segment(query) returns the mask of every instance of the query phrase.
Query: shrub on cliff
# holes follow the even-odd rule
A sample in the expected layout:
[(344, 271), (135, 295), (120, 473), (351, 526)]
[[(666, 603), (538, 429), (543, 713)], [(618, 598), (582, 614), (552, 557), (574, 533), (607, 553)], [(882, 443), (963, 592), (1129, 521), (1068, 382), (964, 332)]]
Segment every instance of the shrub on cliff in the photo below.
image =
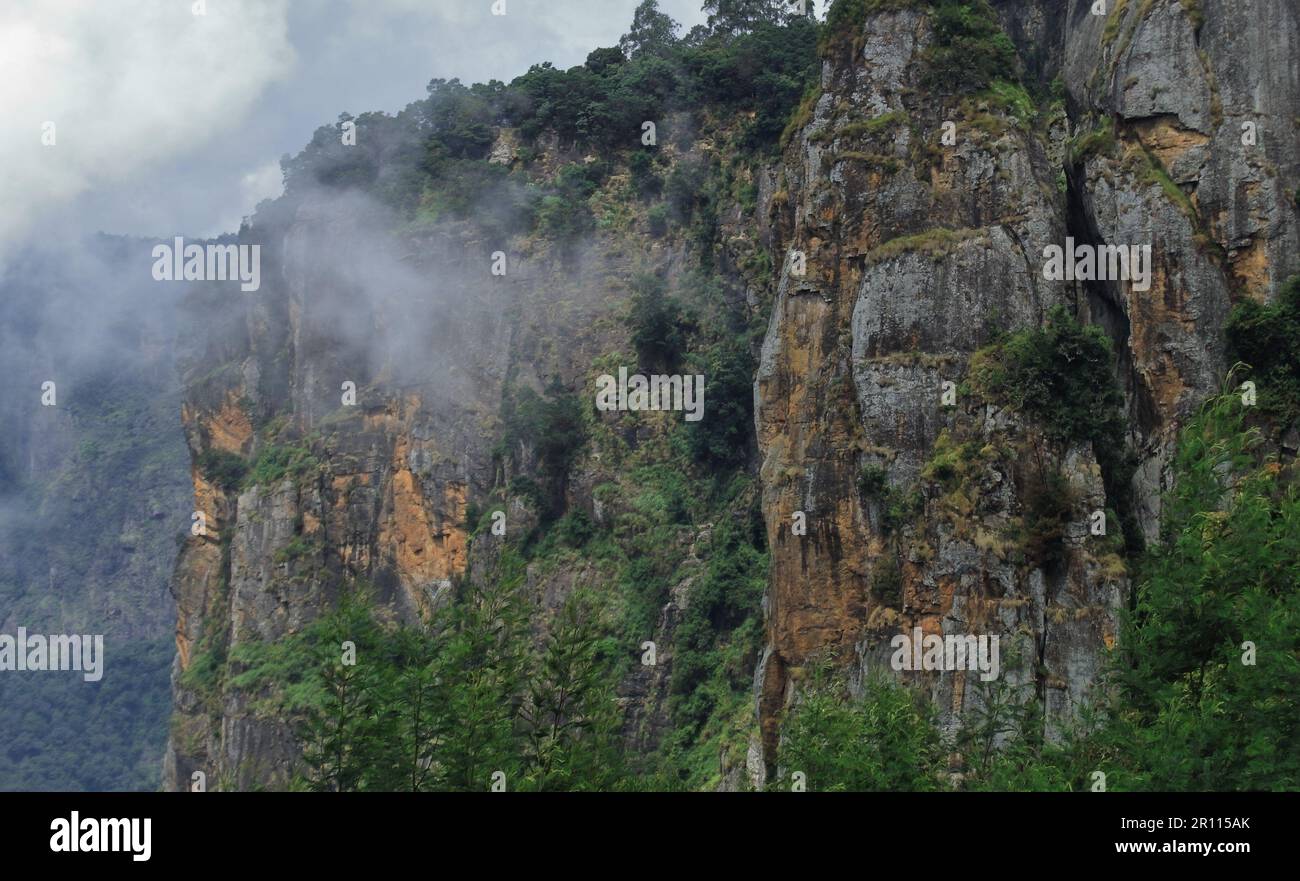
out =
[(570, 471), (585, 447), (586, 435), (580, 398), (555, 379), (551, 382), (544, 397), (526, 386), (510, 391), (503, 397), (502, 412), (505, 433), (497, 455), (508, 457), (516, 470), (535, 462), (541, 494), (537, 499), (543, 521), (550, 522), (563, 514)]
[(1284, 428), (1300, 418), (1300, 275), (1290, 279), (1274, 304), (1265, 305), (1252, 300), (1245, 300), (1234, 308), (1225, 326), (1229, 359), (1249, 365), (1249, 378), (1256, 383), (1260, 411), (1278, 420)]
[(668, 294), (664, 280), (656, 275), (642, 273), (633, 280), (633, 294), (630, 318), (632, 341), (637, 353), (639, 366), (644, 370), (671, 373), (677, 366), (685, 350), (689, 324), (683, 317), (683, 305)]
[(1114, 442), (1116, 432), (1122, 430), (1122, 396), (1111, 371), (1112, 354), (1110, 341), (1099, 326), (1081, 326), (1062, 306), (1052, 309), (1046, 327), (1028, 329), (1011, 334), (998, 343), (979, 352), (972, 360), (972, 379), (977, 391), (1026, 415), (1038, 422), (1052, 440), (1064, 443), (1081, 441)]
[(236, 454), (221, 450), (207, 449), (196, 459), (196, 466), (200, 474), (211, 483), (226, 491), (237, 489), (243, 481), (248, 470), (248, 461)]
[(1018, 57), (1014, 44), (1001, 28), (995, 12), (986, 0), (938, 0), (933, 17), (934, 43), (925, 53), (928, 65), (927, 84), (934, 88), (946, 91), (972, 91), (985, 88), (998, 80), (1018, 80)]
[(737, 342), (718, 343), (703, 355), (699, 372), (705, 376), (704, 417), (699, 421), (685, 423), (689, 448), (695, 461), (717, 472), (728, 472), (743, 465), (750, 455), (753, 432), (753, 381), (754, 359), (747, 347)]
[[(1134, 518), (1130, 485), (1135, 461), (1127, 447), (1122, 393), (1112, 372), (1111, 342), (1099, 326), (1081, 326), (1061, 305), (1051, 310), (1046, 327), (1020, 330), (975, 353), (971, 361), (970, 380), (973, 390), (985, 399), (1010, 407), (1035, 421), (1051, 442), (1062, 445), (1089, 442), (1100, 466), (1108, 501), (1118, 514), (1129, 552), (1141, 551), (1141, 535)], [(1037, 472), (1029, 492), (1026, 523), (1027, 554), (1034, 563), (1050, 559), (1059, 548), (1062, 529), (1071, 515), (1060, 475), (1053, 473), (1044, 457), (1036, 455)]]

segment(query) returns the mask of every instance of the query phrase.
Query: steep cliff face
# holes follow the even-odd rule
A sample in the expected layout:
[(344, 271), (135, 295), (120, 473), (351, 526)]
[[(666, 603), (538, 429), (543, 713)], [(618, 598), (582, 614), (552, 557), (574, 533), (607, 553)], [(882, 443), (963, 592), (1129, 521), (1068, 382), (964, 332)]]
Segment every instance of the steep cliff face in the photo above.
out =
[[(597, 591), (626, 664), (619, 689), (626, 741), (638, 755), (669, 745), (693, 754), (695, 786), (760, 787), (776, 774), (782, 722), (811, 666), (831, 656), (860, 689), (877, 670), (891, 675), (897, 634), (999, 636), (1000, 681), (962, 670), (903, 674), (931, 696), (948, 731), (1006, 689), (1037, 702), (1050, 737), (1091, 699), (1129, 594), (1132, 555), (1157, 529), (1171, 443), (1180, 424), (1221, 383), (1226, 370), (1222, 325), (1234, 301), (1272, 299), (1298, 269), (1297, 9), (1284, 1), (1128, 0), (1094, 15), (1092, 2), (995, 2), (985, 23), (1011, 39), (993, 46), (1015, 73), (970, 86), (963, 49), (929, 3), (883, 0), (827, 40), (819, 87), (795, 116), (779, 156), (754, 168), (731, 160), (728, 123), (699, 113), (661, 150), (663, 170), (699, 169), (683, 178), (695, 226), (656, 230), (620, 169), (583, 196), (599, 220), (581, 248), (539, 235), (506, 235), (481, 222), (396, 223), (363, 200), (330, 196), (287, 200), (258, 214), (240, 240), (263, 245), (263, 291), (247, 296), (206, 288), (193, 293), (183, 416), (206, 533), (189, 538), (172, 581), (178, 616), (173, 721), (164, 786), (187, 789), (193, 771), (233, 788), (288, 785), (299, 753), (289, 719), (266, 708), (262, 687), (241, 679), (240, 649), (297, 634), (358, 580), (370, 584), (385, 618), (411, 622), (454, 600), (460, 585), (499, 578), (508, 557), (522, 555), (534, 637), (576, 591)], [(656, 275), (701, 324), (724, 326), (747, 356), (746, 320), (765, 324), (753, 387), (757, 458), (746, 468), (742, 437), (723, 476), (740, 476), (729, 495), (710, 488), (706, 459), (683, 457), (679, 413), (589, 413), (585, 440), (558, 494), (606, 539), (530, 551), (542, 514), (530, 483), (544, 454), (507, 425), (515, 391), (559, 385), (589, 403), (596, 375), (636, 363), (626, 317), (639, 276)], [(1072, 435), (999, 393), (996, 375), (1016, 334), (1067, 333), (1066, 319), (1103, 327), (1117, 356), (1095, 385), (1119, 384), (1113, 432)], [(1076, 281), (1044, 273), (1047, 248), (1067, 245), (1150, 247), (1150, 278)], [(489, 157), (552, 177), (599, 162), (545, 135), (525, 151), (517, 131), (497, 131)], [(754, 687), (710, 683), (701, 658)], [(715, 571), (724, 548), (746, 562), (741, 573)], [(510, 526), (502, 537), (482, 527), (494, 508)], [(766, 577), (760, 638), (758, 600), (743, 588)], [(646, 639), (657, 644), (657, 664), (635, 663)], [(709, 373), (706, 409), (727, 377)], [(761, 500), (762, 529), (748, 521)]]
[[(1293, 4), (1164, 2), (1116, 3), (1101, 17), (1086, 3), (996, 4), (1003, 28), (1015, 41), (1030, 86), (1066, 98), (1033, 115), (993, 93), (949, 96), (934, 75), (935, 19), (925, 4), (883, 4), (826, 60), (820, 95), (764, 194), (778, 254), (786, 255), (756, 383), (757, 427), (772, 565), (767, 648), (755, 682), (766, 759), (772, 762), (782, 717), (810, 660), (830, 649), (861, 672), (887, 666), (895, 633), (1000, 634), (1006, 684), (1032, 686), (1050, 731), (1087, 701), (1129, 589), (1121, 547), (1089, 530), (1089, 514), (1109, 506), (1128, 508), (1148, 537), (1155, 533), (1169, 441), (1183, 418), (1223, 381), (1223, 321), (1236, 298), (1270, 299), (1296, 267), (1297, 13)], [(1106, 328), (1119, 354), (1137, 475), (1108, 495), (1092, 444), (1044, 444), (1040, 427), (1001, 409), (968, 387), (973, 355), (1000, 331), (1038, 326), (1056, 304)], [(1090, 245), (1150, 245), (1153, 263), (1149, 291), (1129, 281), (1070, 282), (1045, 279), (1045, 248), (1068, 238)], [(1021, 545), (1036, 480), (1058, 471), (1071, 489), (1060, 554), (1042, 566)], [(919, 674), (948, 723), (983, 700), (972, 673)], [(962, 443), (975, 450), (958, 481), (936, 469)], [(915, 499), (903, 523), (889, 521), (892, 502)], [(857, 489), (863, 470), (884, 475), (869, 494)], [(807, 516), (807, 536), (791, 531), (797, 511)], [(1254, 123), (1258, 141), (1244, 146), (1245, 123)]]
[[(194, 294), (189, 309), (199, 358), (188, 366), (183, 418), (194, 462), (195, 509), (206, 515), (206, 535), (192, 537), (183, 550), (173, 582), (178, 611), (175, 711), (164, 777), (167, 788), (187, 789), (196, 770), (215, 785), (240, 788), (286, 785), (299, 753), (290, 721), (258, 704), (264, 693), (230, 682), (228, 661), (241, 645), (271, 643), (294, 634), (334, 605), (343, 586), (362, 581), (373, 587), (375, 603), (391, 621), (417, 622), (451, 598), (454, 581), (497, 577), (501, 549), (524, 542), (537, 521), (536, 507), (509, 493), (514, 466), (528, 472), (537, 453), (524, 445), (514, 457), (501, 455), (503, 396), (508, 388), (586, 387), (600, 358), (627, 345), (620, 317), (627, 307), (629, 277), (644, 259), (673, 273), (680, 261), (664, 245), (652, 244), (634, 261), (623, 230), (600, 235), (579, 251), (563, 250), (547, 242), (492, 239), (475, 224), (442, 224), (432, 231), (395, 235), (364, 199), (307, 198), (288, 219), (274, 215), (244, 231), (243, 240), (261, 242), (271, 266), (260, 294), (245, 297), (214, 290)], [(608, 583), (611, 574), (594, 563), (571, 569), (530, 566), (526, 588), (538, 628), (579, 587)], [(668, 665), (627, 681), (628, 738), (653, 741), (663, 721)], [(610, 450), (604, 463), (599, 448), (573, 476), (566, 497), (599, 524), (612, 522), (594, 489), (618, 478)], [(509, 527), (504, 538), (484, 530), (471, 564), (471, 532), (494, 490)], [(665, 609), (660, 629), (671, 635), (672, 611)], [(222, 461), (239, 472), (222, 485)], [(498, 248), (510, 249), (504, 264), (497, 264)]]
[(1151, 243), (1154, 263), (1150, 290), (1141, 292), (1115, 285), (1093, 285), (1088, 294), (1100, 321), (1113, 325), (1127, 361), (1132, 425), (1144, 455), (1137, 485), (1148, 533), (1158, 521), (1157, 493), (1170, 438), (1186, 415), (1222, 383), (1225, 370), (1222, 328), (1230, 305), (1246, 297), (1269, 302), (1300, 266), (1295, 195), (1300, 166), (1296, 108), (1300, 106), (1300, 74), (1295, 53), (1300, 34), (1300, 15), (1293, 3), (1146, 2), (1114, 4), (1105, 18), (1073, 9), (1064, 32), (1062, 74), (1081, 140), (1069, 170), (1078, 237), (1104, 243)]

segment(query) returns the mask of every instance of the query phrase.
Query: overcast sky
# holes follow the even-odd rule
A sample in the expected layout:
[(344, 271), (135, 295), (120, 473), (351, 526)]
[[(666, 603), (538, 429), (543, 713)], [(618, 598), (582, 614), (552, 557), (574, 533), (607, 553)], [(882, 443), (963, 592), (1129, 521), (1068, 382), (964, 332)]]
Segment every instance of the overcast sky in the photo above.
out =
[[(0, 192), (0, 255), (28, 235), (98, 230), (155, 237), (178, 235), (207, 236), (234, 230), (259, 200), (280, 193), (279, 157), (300, 150), (317, 126), (335, 121), (340, 112), (396, 111), (422, 96), (431, 77), (458, 78), (467, 83), (516, 77), (534, 63), (549, 61), (562, 68), (581, 63), (592, 48), (613, 45), (627, 29), (639, 0), (506, 0), (506, 16), (491, 15), (492, 0), (206, 0), (206, 15), (193, 15), (192, 0), (3, 0), (0, 4)], [(688, 28), (704, 20), (697, 0), (660, 0), (660, 7)], [(53, 122), (53, 146), (41, 143), (47, 124)]]

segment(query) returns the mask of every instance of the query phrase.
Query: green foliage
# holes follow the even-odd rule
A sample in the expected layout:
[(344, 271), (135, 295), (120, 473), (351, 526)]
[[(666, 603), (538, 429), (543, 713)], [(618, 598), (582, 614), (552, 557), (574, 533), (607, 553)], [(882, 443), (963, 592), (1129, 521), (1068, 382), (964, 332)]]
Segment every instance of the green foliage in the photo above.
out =
[(539, 480), (536, 500), (544, 520), (549, 522), (563, 514), (570, 471), (586, 446), (582, 401), (555, 378), (548, 388), (545, 398), (526, 386), (507, 390), (502, 402), (502, 420), (504, 427), (502, 454), (508, 456), (517, 469), (523, 468), (535, 455)]
[(276, 564), (299, 559), (319, 550), (310, 540), (301, 535), (296, 535), (287, 543), (275, 552), (274, 559)]
[[(1097, 735), (1097, 716), (1090, 706), (1081, 708), (1079, 724), (1068, 727), (1050, 741), (1046, 735), (1041, 703), (1036, 697), (1032, 682), (1012, 686), (1005, 676), (986, 682), (977, 677), (969, 677), (966, 686), (972, 690), (970, 705), (953, 739), (953, 747), (963, 761), (962, 789), (980, 791), (1066, 791), (1091, 785), (1091, 772), (1103, 766), (1106, 756)], [(1003, 670), (1016, 667), (1022, 660), (1014, 649), (1003, 656)]]
[(817, 104), (822, 94), (822, 90), (818, 84), (807, 88), (795, 109), (789, 116), (778, 140), (779, 147), (784, 150), (796, 133), (805, 127), (812, 119)]
[(1123, 421), (1121, 412), (1122, 396), (1112, 373), (1111, 342), (1099, 326), (1081, 326), (1060, 305), (1051, 311), (1046, 327), (1023, 330), (978, 353), (972, 360), (972, 378), (978, 390), (990, 399), (1009, 406), (1037, 421), (1052, 440), (1063, 443), (1092, 440), (1096, 447), (1122, 439)]
[(606, 639), (595, 624), (595, 613), (573, 599), (562, 608), (550, 631), (519, 712), (524, 742), (524, 774), (518, 788), (534, 791), (610, 790), (619, 786), (624, 775), (619, 739), (622, 718), (613, 690), (615, 664)]
[[(830, 665), (815, 666), (798, 700), (785, 719), (779, 758), (780, 767), (804, 774), (809, 791), (931, 791), (938, 788), (943, 756), (929, 703), (908, 688), (884, 676), (868, 678), (863, 699), (850, 698), (843, 679), (832, 674)], [(785, 781), (778, 781), (774, 787), (785, 788)]]
[(1069, 151), (1070, 161), (1076, 164), (1093, 155), (1100, 155), (1104, 156), (1113, 154), (1118, 144), (1115, 135), (1113, 118), (1109, 116), (1104, 116), (1093, 130), (1078, 134), (1071, 142)]
[(634, 278), (630, 320), (633, 345), (636, 349), (639, 365), (643, 370), (667, 374), (674, 372), (684, 352), (689, 331), (689, 321), (683, 319), (683, 305), (668, 294), (665, 281), (659, 276), (643, 273)]
[[(1113, 376), (1110, 340), (1099, 326), (1080, 326), (1062, 306), (1052, 309), (1046, 327), (1021, 330), (976, 353), (971, 362), (971, 385), (985, 398), (1023, 413), (1038, 422), (1049, 441), (1064, 445), (1088, 441), (1101, 468), (1108, 500), (1118, 513), (1129, 552), (1141, 551), (1141, 535), (1134, 516), (1130, 484), (1136, 460), (1127, 448), (1122, 394)], [(1025, 551), (1032, 563), (1054, 559), (1060, 548), (1065, 526), (1071, 516), (1071, 499), (1063, 476), (1051, 472), (1038, 449), (1034, 449), (1037, 470), (1026, 487)]]
[(895, 608), (900, 605), (902, 596), (902, 578), (900, 568), (895, 558), (891, 555), (878, 557), (873, 565), (871, 575), (871, 590), (873, 597), (888, 607)]
[(1066, 478), (1057, 470), (1049, 469), (1030, 477), (1023, 493), (1024, 515), (1024, 534), (1021, 546), (1030, 565), (1040, 565), (1062, 558), (1065, 531), (1074, 517), (1075, 497)]
[(883, 467), (873, 464), (866, 464), (860, 471), (857, 482), (857, 488), (860, 495), (865, 499), (880, 499), (889, 488), (886, 471)]
[(268, 445), (260, 451), (244, 476), (241, 484), (245, 487), (260, 486), (269, 487), (282, 481), (286, 478), (297, 479), (314, 472), (318, 466), (317, 460), (306, 447), (289, 445)]
[(732, 341), (724, 341), (713, 345), (702, 357), (703, 363), (698, 371), (705, 376), (704, 417), (698, 421), (685, 423), (689, 448), (696, 462), (714, 471), (723, 473), (742, 466), (750, 457), (753, 433), (753, 388), (754, 360), (747, 345)]
[(693, 73), (691, 88), (695, 94), (729, 112), (752, 111), (755, 115), (741, 143), (750, 150), (762, 150), (777, 144), (793, 110), (810, 87), (816, 83), (819, 67), (816, 62), (817, 26), (807, 18), (795, 18), (784, 26), (761, 21), (737, 36), (716, 39), (687, 54), (683, 59)]
[(585, 545), (595, 534), (596, 528), (586, 513), (580, 509), (574, 509), (567, 512), (556, 524), (551, 534), (560, 544), (573, 548), (579, 548)]
[[(716, 526), (707, 552), (705, 573), (693, 583), (691, 597), (675, 635), (670, 705), (679, 733), (694, 734), (734, 690), (738, 682), (742, 685), (752, 673), (752, 665), (757, 656), (759, 631), (757, 626), (766, 582), (767, 556), (755, 499), (750, 509), (737, 511)], [(742, 650), (738, 655), (728, 649), (739, 646)], [(737, 633), (747, 636), (736, 643)]]
[(1257, 399), (1260, 411), (1276, 420), (1283, 431), (1300, 418), (1300, 275), (1288, 280), (1275, 303), (1266, 306), (1253, 300), (1245, 300), (1234, 308), (1225, 326), (1229, 359), (1249, 365), (1248, 377), (1256, 383)]
[(4, 672), (0, 682), (0, 791), (145, 791), (158, 788), (171, 699), (168, 684), (175, 648), (172, 638), (155, 641), (106, 640), (105, 676), (97, 682), (85, 682), (80, 672)]
[(706, 186), (711, 177), (710, 165), (704, 158), (692, 158), (683, 160), (675, 165), (666, 182), (665, 196), (670, 215), (675, 222), (686, 223), (692, 219), (706, 196)]
[[(1300, 594), (1300, 499), (1293, 466), (1284, 467), (1264, 452), (1258, 432), (1246, 427), (1240, 396), (1231, 392), (1211, 401), (1184, 431), (1174, 466), (1176, 486), (1164, 506), (1163, 538), (1142, 570), (1137, 613), (1124, 633), (1125, 655), (1131, 666), (1119, 670), (1127, 701), (1119, 723), (1134, 738), (1137, 757), (1134, 787), (1212, 789), (1293, 789), (1300, 784)], [(1258, 650), (1254, 665), (1242, 662), (1247, 640)]]
[(532, 648), (522, 594), (522, 560), (507, 558), (499, 582), (466, 592), (424, 627), (380, 626), (365, 590), (345, 591), (335, 609), (296, 635), (272, 644), (243, 643), (232, 655), (231, 685), (264, 693), (263, 711), (291, 717), (304, 748), (300, 785), (316, 791), (487, 791), (495, 771), (504, 771), (509, 789), (532, 790), (611, 789), (621, 787), (624, 773), (618, 737), (619, 711), (612, 693), (614, 668), (608, 645), (579, 596), (561, 608), (543, 646)]
[(885, 469), (876, 464), (867, 464), (861, 469), (857, 481), (857, 489), (863, 503), (875, 503), (878, 507), (881, 529), (887, 533), (894, 532), (911, 522), (924, 510), (924, 500), (918, 488), (903, 489), (889, 484)]
[(244, 457), (225, 451), (207, 448), (196, 460), (196, 466), (200, 474), (212, 484), (226, 491), (231, 491), (240, 487), (248, 471), (248, 462)]
[(670, 55), (676, 47), (680, 25), (670, 17), (659, 10), (657, 0), (643, 0), (635, 10), (632, 23), (628, 33), (620, 38), (620, 48), (627, 57), (635, 59), (644, 56), (659, 56)]
[(935, 41), (926, 51), (927, 68), (926, 83), (933, 88), (948, 92), (975, 91), (986, 88), (998, 80), (1014, 82), (1019, 79), (1018, 58), (1014, 44), (1001, 29), (994, 11), (986, 0), (937, 0), (933, 22)]
[(791, 6), (789, 0), (705, 0), (701, 9), (709, 13), (709, 25), (715, 32), (727, 35), (750, 32), (766, 25), (780, 25), (801, 14)]
[(1011, 117), (1022, 127), (1028, 127), (1037, 119), (1038, 109), (1033, 99), (1022, 84), (1000, 79), (991, 82), (982, 96), (994, 107)]
[(655, 205), (647, 213), (647, 229), (652, 238), (661, 238), (668, 233), (669, 226), (669, 215), (667, 207), (663, 205)]
[[(416, 223), (434, 223), (444, 218), (471, 219), (489, 236), (503, 236), (528, 229), (537, 221), (542, 195), (536, 191), (517, 184), (503, 166), (467, 159), (447, 159), (439, 165), (439, 176), (435, 183), (427, 185), (419, 200), (415, 215)], [(569, 228), (555, 229), (568, 223), (574, 230), (585, 229), (589, 219), (584, 198), (563, 190), (555, 196), (568, 211), (576, 216), (562, 221), (554, 215), (561, 210), (552, 206), (548, 229), (560, 236), (571, 235)]]
[(607, 166), (601, 162), (587, 163), (572, 163), (563, 167), (557, 175), (553, 191), (542, 197), (536, 209), (536, 218), (538, 229), (554, 240), (565, 242), (577, 238), (591, 229), (593, 220), (587, 199), (597, 190), (607, 171)]
[(644, 150), (632, 152), (628, 158), (628, 166), (634, 188), (639, 198), (645, 200), (656, 196), (661, 192), (663, 185), (663, 179), (657, 172), (654, 158), (651, 152)]
[(466, 88), (457, 80), (434, 79), (427, 86), (428, 100), (425, 105), (425, 121), (433, 131), (426, 144), (427, 155), (426, 162), (434, 168), (441, 162), (454, 159), (484, 159), (495, 140), (494, 125), (499, 115), (494, 99), (498, 84), (478, 85)]

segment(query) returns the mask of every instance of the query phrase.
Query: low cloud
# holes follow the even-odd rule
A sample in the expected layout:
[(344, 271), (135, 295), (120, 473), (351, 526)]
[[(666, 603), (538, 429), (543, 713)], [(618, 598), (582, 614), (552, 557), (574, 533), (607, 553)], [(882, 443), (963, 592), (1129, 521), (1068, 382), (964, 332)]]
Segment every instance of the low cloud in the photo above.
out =
[[(287, 32), (288, 0), (207, 0), (205, 16), (192, 14), (190, 2), (159, 3), (154, 0), (116, 0), (110, 3), (86, 3), (75, 0), (10, 0), (0, 7), (0, 106), (5, 108), (6, 136), (0, 140), (0, 190), (6, 194), (6, 210), (0, 217), (0, 252), (47, 213), (93, 188), (137, 177), (155, 164), (199, 147), (222, 129), (238, 125), (265, 88), (293, 68), (294, 56)], [(54, 146), (42, 144), (46, 123), (53, 123)]]

